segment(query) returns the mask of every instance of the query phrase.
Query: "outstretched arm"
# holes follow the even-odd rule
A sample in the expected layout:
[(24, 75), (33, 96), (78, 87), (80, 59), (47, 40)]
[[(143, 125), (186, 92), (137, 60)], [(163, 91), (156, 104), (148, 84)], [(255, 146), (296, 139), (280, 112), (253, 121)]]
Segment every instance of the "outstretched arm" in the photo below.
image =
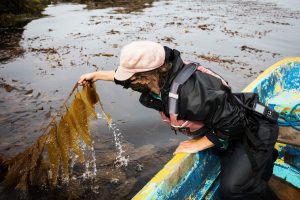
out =
[(204, 136), (198, 139), (187, 140), (180, 143), (176, 150), (175, 150), (174, 154), (181, 153), (195, 153), (211, 147), (214, 146), (214, 142), (213, 144), (206, 136)]
[(80, 86), (81, 85), (85, 85), (87, 82), (88, 81), (94, 82), (98, 80), (110, 81), (114, 81), (114, 77), (115, 71), (98, 71), (96, 72), (88, 73), (81, 76), (78, 82)]

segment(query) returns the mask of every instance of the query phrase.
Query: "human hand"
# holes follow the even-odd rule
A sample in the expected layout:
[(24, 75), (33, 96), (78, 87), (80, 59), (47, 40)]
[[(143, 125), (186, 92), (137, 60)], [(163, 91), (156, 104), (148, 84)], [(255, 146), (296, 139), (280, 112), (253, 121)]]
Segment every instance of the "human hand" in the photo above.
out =
[(78, 82), (78, 84), (82, 86), (82, 85), (86, 85), (88, 81), (94, 82), (96, 81), (95, 77), (95, 73), (86, 73), (88, 74), (83, 74), (80, 78)]
[(194, 139), (192, 140), (187, 140), (180, 143), (179, 146), (178, 146), (173, 154), (174, 155), (178, 153), (195, 153), (202, 150), (202, 147), (199, 141), (201, 140)]

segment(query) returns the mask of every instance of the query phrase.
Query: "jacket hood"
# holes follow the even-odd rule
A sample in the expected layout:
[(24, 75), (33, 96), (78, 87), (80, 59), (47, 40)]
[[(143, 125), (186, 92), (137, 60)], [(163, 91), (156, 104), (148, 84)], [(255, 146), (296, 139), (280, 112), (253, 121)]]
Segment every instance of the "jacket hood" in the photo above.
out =
[(172, 82), (176, 76), (184, 66), (185, 65), (183, 61), (180, 56), (180, 52), (175, 49), (171, 49), (168, 47), (164, 46), (165, 52), (165, 62), (171, 63), (171, 68), (169, 73), (165, 81), (166, 81), (164, 85), (161, 89), (162, 94), (163, 93), (167, 91), (168, 92), (171, 86)]

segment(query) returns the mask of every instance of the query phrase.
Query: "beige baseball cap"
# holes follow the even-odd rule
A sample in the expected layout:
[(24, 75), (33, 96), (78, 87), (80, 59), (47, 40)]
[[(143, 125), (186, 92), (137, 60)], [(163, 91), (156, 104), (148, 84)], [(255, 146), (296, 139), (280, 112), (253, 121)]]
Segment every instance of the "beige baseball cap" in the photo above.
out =
[(116, 71), (114, 78), (120, 81), (126, 80), (133, 76), (135, 73), (149, 71), (157, 68), (163, 65), (165, 60), (165, 51), (162, 45), (158, 43), (150, 41), (134, 41), (123, 47), (120, 57), (120, 65)]

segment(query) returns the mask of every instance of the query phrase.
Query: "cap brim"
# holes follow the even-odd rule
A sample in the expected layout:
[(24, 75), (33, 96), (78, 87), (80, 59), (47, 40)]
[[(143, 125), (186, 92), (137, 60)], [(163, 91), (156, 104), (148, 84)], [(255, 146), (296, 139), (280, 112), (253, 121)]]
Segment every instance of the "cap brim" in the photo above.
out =
[(119, 66), (114, 76), (114, 78), (120, 81), (123, 81), (128, 79), (134, 75), (134, 72), (130, 72), (124, 69), (122, 68), (124, 67)]

